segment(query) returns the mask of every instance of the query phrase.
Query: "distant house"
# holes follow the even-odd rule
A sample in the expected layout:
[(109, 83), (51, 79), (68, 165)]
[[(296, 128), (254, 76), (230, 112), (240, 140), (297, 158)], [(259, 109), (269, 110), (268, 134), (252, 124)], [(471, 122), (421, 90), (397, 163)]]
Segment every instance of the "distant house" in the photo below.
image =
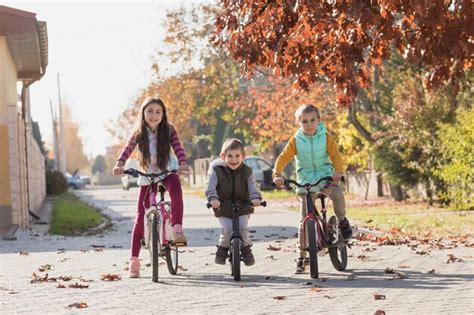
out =
[[(0, 5), (0, 234), (4, 235), (15, 231), (18, 226), (28, 227), (30, 219), (41, 206), (46, 194), (44, 157), (32, 134), (29, 95), (29, 86), (41, 79), (45, 72), (48, 61), (48, 44), (46, 23), (35, 19), (36, 14)], [(21, 82), (21, 96), (17, 96), (17, 82)]]

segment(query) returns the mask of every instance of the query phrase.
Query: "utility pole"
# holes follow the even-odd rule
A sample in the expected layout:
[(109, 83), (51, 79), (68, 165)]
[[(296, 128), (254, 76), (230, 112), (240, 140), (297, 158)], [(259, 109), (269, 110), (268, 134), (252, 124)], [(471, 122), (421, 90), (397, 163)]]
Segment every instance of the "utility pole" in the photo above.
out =
[(61, 99), (59, 74), (58, 72), (57, 76), (58, 96), (59, 105), (59, 109), (60, 136), (61, 156), (61, 161), (60, 165), (61, 167), (61, 172), (66, 175), (66, 166), (67, 166), (65, 150), (64, 139), (64, 126), (63, 121), (62, 104)]
[(58, 142), (57, 123), (57, 117), (54, 115), (53, 110), (52, 102), (50, 99), (50, 106), (53, 132), (53, 136), (54, 156), (54, 170), (58, 171), (60, 169), (59, 164), (59, 147)]

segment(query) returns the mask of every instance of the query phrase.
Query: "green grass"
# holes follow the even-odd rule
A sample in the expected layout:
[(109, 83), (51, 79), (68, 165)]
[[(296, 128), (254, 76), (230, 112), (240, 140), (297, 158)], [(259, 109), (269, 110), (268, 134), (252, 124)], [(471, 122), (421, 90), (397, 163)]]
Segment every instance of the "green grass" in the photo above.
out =
[(72, 193), (67, 192), (55, 198), (53, 206), (51, 225), (49, 233), (53, 234), (68, 235), (77, 235), (99, 225), (103, 221), (103, 217), (97, 211), (81, 201)]
[(474, 227), (474, 212), (456, 212), (441, 208), (429, 207), (422, 203), (407, 204), (391, 202), (391, 203), (373, 206), (354, 206), (348, 207), (348, 217), (358, 221), (369, 227), (376, 228), (385, 231), (389, 231), (394, 228), (399, 228), (404, 232), (418, 236), (430, 235), (435, 237), (437, 236), (456, 236), (473, 235)]

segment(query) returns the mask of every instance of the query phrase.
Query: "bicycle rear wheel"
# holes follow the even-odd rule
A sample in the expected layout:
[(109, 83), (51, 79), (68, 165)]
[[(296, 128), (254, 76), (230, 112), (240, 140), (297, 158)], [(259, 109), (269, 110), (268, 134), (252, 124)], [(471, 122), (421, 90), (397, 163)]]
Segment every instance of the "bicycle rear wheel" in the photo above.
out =
[(158, 219), (156, 215), (154, 213), (152, 221), (152, 247), (151, 251), (152, 255), (152, 281), (154, 282), (158, 282), (158, 277), (159, 271), (158, 273), (159, 265), (158, 261), (159, 257), (159, 234)]
[(173, 246), (167, 246), (165, 249), (165, 254), (168, 270), (170, 274), (175, 275), (177, 274), (178, 266), (178, 250), (177, 248), (174, 244)]
[(318, 278), (319, 274), (318, 268), (317, 245), (317, 237), (315, 223), (313, 220), (307, 220), (306, 223), (306, 229), (308, 245), (309, 252), (310, 274), (311, 278), (314, 279)]
[(338, 229), (338, 224), (337, 220), (335, 216), (331, 216), (328, 222), (329, 227), (329, 239), (333, 241), (334, 247), (332, 244), (328, 249), (331, 262), (335, 269), (339, 271), (343, 271), (346, 269), (348, 260), (347, 255), (347, 246), (340, 233), (337, 233)]
[(240, 281), (241, 279), (241, 271), (240, 267), (241, 261), (241, 239), (239, 238), (234, 238), (231, 242), (231, 273), (235, 281)]

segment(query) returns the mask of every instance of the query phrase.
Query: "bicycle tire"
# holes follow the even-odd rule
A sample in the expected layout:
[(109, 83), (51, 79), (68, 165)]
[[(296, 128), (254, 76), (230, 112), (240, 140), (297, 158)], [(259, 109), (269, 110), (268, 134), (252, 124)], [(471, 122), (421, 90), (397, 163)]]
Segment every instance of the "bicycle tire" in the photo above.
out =
[(307, 220), (306, 223), (306, 229), (308, 244), (309, 255), (310, 271), (310, 275), (312, 279), (317, 279), (319, 276), (318, 266), (317, 247), (317, 237), (315, 223), (313, 220)]
[[(328, 233), (329, 233), (330, 239), (335, 241), (335, 242), (340, 244), (336, 246), (330, 246), (328, 250), (331, 262), (334, 268), (339, 271), (344, 271), (347, 267), (348, 258), (347, 253), (347, 246), (340, 234), (341, 233), (336, 233), (334, 229), (329, 229)], [(338, 230), (337, 220), (335, 216), (331, 216), (328, 222), (328, 225), (334, 227)]]
[(169, 246), (165, 248), (165, 254), (168, 270), (171, 275), (175, 275), (177, 274), (178, 266), (178, 251), (177, 247), (173, 245), (174, 246)]
[(231, 266), (231, 273), (235, 281), (240, 281), (241, 279), (241, 240), (238, 238), (234, 238), (231, 242), (231, 253), (232, 257)]
[(152, 255), (152, 281), (154, 282), (158, 282), (159, 268), (159, 262), (158, 264), (159, 254), (158, 250), (159, 234), (158, 219), (156, 215), (153, 215), (152, 224), (152, 251), (151, 249)]

